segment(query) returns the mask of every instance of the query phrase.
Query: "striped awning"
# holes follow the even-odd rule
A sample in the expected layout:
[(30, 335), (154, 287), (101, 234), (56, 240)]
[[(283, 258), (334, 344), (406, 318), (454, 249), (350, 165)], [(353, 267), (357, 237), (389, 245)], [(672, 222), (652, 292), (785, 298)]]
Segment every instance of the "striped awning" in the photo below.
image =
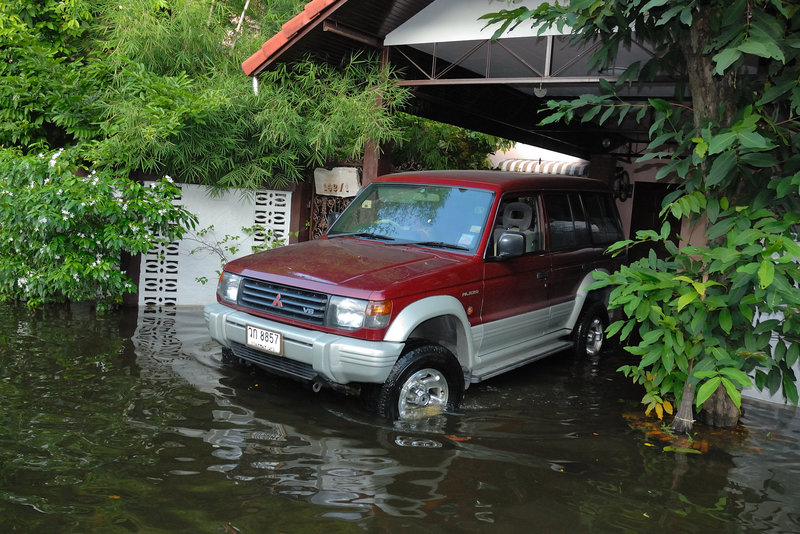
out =
[(498, 170), (523, 172), (541, 174), (560, 175), (583, 176), (588, 175), (589, 163), (584, 161), (571, 162), (557, 161), (545, 161), (538, 159), (534, 160), (528, 159), (507, 159), (498, 162), (497, 166)]

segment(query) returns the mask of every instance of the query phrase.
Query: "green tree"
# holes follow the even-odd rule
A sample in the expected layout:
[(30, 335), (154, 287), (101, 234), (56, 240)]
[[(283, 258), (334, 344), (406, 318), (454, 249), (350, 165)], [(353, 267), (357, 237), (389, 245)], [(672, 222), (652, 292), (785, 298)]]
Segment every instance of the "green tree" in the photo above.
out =
[[(570, 27), (574, 44), (600, 43), (591, 64), (598, 68), (612, 63), (620, 49), (636, 38), (648, 42), (656, 52), (650, 61), (630, 65), (615, 85), (601, 80), (601, 95), (583, 95), (573, 100), (548, 102), (549, 122), (577, 120), (611, 124), (628, 116), (650, 123), (650, 152), (640, 160), (660, 158), (667, 163), (658, 171), (658, 179), (677, 174), (681, 187), (665, 199), (662, 213), (689, 220), (707, 236), (706, 245), (677, 248), (669, 240), (673, 230), (666, 222), (660, 231), (639, 232), (633, 240), (614, 245), (615, 252), (633, 243), (661, 241), (670, 253), (663, 261), (653, 254), (598, 280), (595, 287), (612, 286), (611, 305), (622, 309), (625, 318), (610, 325), (609, 332), (626, 340), (636, 328), (639, 342), (626, 349), (641, 359), (620, 370), (645, 387), (644, 404), (660, 416), (672, 410), (671, 398), (681, 405), (671, 425), (676, 432), (690, 432), (694, 419), (693, 408), (702, 409), (710, 424), (732, 427), (739, 418), (741, 388), (750, 384), (753, 375), (756, 387), (782, 392), (791, 403), (799, 402), (792, 368), (800, 351), (800, 281), (798, 235), (800, 219), (800, 138), (798, 132), (800, 108), (800, 5), (782, 0), (619, 0), (615, 1), (573, 0), (567, 4), (505, 10), (485, 16), (489, 23), (500, 24), (498, 35), (513, 25), (527, 23)], [(672, 100), (652, 99), (643, 105), (618, 96), (617, 89), (625, 83), (647, 83), (658, 73), (686, 81)]]
[(402, 138), (393, 146), (391, 155), (393, 166), (402, 169), (478, 169), (491, 167), (488, 155), (500, 149), (508, 149), (513, 145), (510, 141), (446, 124), (403, 113), (399, 117), (399, 127), (402, 132)]

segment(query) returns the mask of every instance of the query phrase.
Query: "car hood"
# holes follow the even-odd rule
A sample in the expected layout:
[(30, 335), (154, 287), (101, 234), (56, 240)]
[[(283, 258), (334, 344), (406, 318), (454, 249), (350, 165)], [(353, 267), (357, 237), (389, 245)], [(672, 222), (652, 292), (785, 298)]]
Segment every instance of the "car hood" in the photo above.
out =
[(412, 284), (419, 291), (447, 285), (451, 277), (454, 283), (458, 278), (457, 267), (470, 262), (471, 256), (411, 246), (389, 245), (376, 241), (348, 238), (315, 240), (276, 248), (234, 260), (226, 266), (226, 270), (249, 277), (330, 293), (367, 298), (375, 292), (381, 292), (384, 298), (393, 298), (393, 287)]

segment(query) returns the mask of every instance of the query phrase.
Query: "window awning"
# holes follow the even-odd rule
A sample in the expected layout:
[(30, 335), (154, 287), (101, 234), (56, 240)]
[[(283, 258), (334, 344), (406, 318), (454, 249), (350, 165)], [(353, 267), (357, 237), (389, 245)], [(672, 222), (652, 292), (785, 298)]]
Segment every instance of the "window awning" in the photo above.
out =
[(589, 163), (584, 161), (571, 162), (559, 161), (549, 161), (526, 159), (506, 159), (497, 163), (496, 168), (505, 171), (512, 171), (541, 174), (579, 176), (587, 176), (589, 169)]

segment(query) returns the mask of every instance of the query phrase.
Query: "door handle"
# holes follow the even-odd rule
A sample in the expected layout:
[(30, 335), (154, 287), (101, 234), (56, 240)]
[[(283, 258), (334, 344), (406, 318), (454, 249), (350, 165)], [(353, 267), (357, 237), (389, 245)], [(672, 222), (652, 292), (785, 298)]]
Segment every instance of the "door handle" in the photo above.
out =
[(546, 271), (542, 271), (537, 273), (537, 279), (542, 280), (546, 279), (548, 278), (548, 274)]

